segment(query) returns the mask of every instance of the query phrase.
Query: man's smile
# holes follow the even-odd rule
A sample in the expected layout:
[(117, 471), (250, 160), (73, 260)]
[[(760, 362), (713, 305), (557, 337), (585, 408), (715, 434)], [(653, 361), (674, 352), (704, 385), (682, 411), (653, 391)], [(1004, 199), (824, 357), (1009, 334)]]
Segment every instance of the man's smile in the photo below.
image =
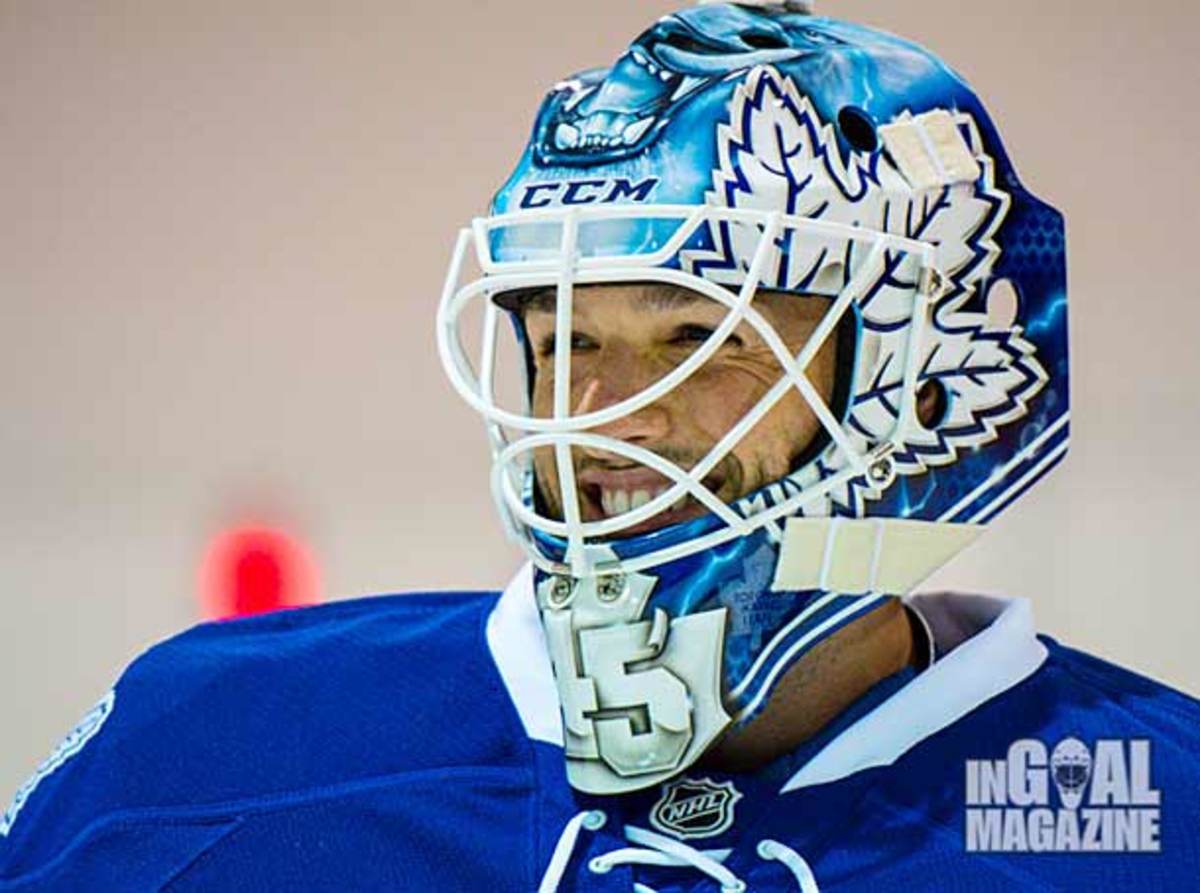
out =
[[(671, 480), (658, 472), (640, 465), (632, 465), (615, 467), (593, 465), (577, 473), (581, 512), (584, 521), (596, 521), (621, 515), (646, 505), (666, 492), (674, 485)], [(709, 510), (691, 494), (685, 493), (665, 510), (661, 510), (642, 522), (621, 530), (624, 535), (643, 533), (701, 516)], [(721, 472), (714, 472), (704, 479), (703, 484), (711, 493), (718, 494), (726, 477)]]

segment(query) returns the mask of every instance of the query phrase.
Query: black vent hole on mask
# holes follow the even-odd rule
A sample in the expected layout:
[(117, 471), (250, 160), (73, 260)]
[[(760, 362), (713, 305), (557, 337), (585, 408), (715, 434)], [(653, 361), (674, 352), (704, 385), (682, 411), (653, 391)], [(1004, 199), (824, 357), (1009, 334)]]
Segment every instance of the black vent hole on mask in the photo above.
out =
[(860, 108), (853, 106), (846, 106), (840, 110), (837, 117), (839, 129), (849, 145), (858, 151), (867, 152), (874, 152), (878, 145), (878, 139), (875, 122), (867, 112)]
[(924, 382), (918, 390), (916, 397), (916, 408), (919, 421), (926, 429), (931, 430), (938, 428), (945, 420), (949, 411), (950, 397), (944, 384), (940, 380), (929, 379)]
[(768, 33), (747, 33), (740, 36), (743, 43), (757, 50), (763, 50), (782, 49), (787, 47), (787, 42), (779, 35)]
[(713, 54), (714, 50), (708, 45), (698, 40), (685, 32), (673, 32), (662, 38), (660, 42), (682, 51), (695, 54)]

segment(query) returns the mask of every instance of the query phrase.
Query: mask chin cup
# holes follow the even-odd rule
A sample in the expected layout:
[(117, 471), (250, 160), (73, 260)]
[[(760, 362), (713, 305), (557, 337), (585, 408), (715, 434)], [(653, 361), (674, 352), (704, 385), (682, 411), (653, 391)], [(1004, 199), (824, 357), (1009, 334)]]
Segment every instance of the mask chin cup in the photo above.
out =
[(535, 589), (561, 704), (568, 779), (573, 788), (590, 794), (615, 794), (646, 788), (673, 776), (695, 762), (732, 721), (721, 700), (721, 677), (727, 610), (722, 608), (670, 619), (662, 609), (642, 617), (657, 578), (643, 574), (577, 578), (554, 575), (544, 577)]

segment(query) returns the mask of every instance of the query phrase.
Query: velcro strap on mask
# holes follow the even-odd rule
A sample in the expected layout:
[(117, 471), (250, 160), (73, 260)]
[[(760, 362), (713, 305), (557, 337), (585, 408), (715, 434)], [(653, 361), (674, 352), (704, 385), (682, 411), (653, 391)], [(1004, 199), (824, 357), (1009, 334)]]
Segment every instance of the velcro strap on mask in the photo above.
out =
[(848, 594), (871, 593), (894, 595), (905, 595), (979, 536), (983, 525), (945, 523), (898, 519), (790, 518), (785, 526), (772, 591), (821, 590)]
[(976, 181), (981, 173), (981, 167), (968, 146), (951, 113), (942, 108), (878, 127), (878, 133), (888, 152), (905, 178), (915, 190), (920, 190)]

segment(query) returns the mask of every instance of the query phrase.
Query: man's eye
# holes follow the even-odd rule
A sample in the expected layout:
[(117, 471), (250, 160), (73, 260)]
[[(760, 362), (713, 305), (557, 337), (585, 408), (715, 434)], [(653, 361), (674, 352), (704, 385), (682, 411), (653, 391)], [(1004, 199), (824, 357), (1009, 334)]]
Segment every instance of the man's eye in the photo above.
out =
[[(676, 328), (668, 342), (674, 344), (696, 347), (708, 340), (716, 330), (706, 326), (695, 324), (687, 324)], [(741, 347), (743, 343), (741, 338), (732, 333), (721, 346), (729, 345)]]
[[(585, 351), (594, 349), (599, 346), (591, 337), (579, 332), (573, 332), (571, 336), (571, 352)], [(554, 355), (556, 339), (552, 332), (540, 340), (538, 347), (539, 356), (549, 357)]]

